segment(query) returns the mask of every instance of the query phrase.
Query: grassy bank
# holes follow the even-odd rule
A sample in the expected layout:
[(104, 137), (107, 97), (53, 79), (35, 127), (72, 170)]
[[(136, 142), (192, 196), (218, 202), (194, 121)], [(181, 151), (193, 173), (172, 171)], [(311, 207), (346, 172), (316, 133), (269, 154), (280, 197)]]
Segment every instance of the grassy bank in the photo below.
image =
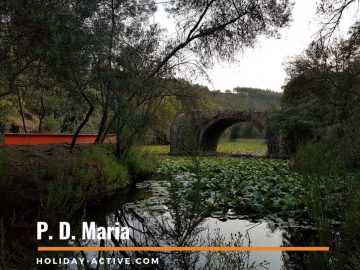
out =
[(267, 149), (266, 141), (263, 139), (238, 139), (234, 141), (220, 141), (218, 148), (218, 152), (220, 153), (229, 154), (236, 154), (253, 155), (262, 156), (266, 155)]
[[(312, 261), (315, 265), (322, 264), (323, 268), (317, 269), (360, 269), (360, 244), (359, 246), (360, 235), (359, 231), (360, 225), (360, 161), (359, 132), (359, 126), (354, 124), (347, 130), (347, 133), (341, 135), (329, 132), (317, 140), (312, 141), (301, 147), (292, 160), (294, 168), (304, 175), (305, 199), (306, 204), (312, 216), (317, 218), (319, 226), (321, 239), (324, 244), (331, 243), (335, 248), (330, 253), (316, 256), (313, 256)], [(338, 234), (334, 235), (332, 228), (332, 224), (335, 218), (337, 221), (337, 228)]]
[[(76, 234), (77, 228), (86, 217), (88, 206), (101, 203), (113, 194), (125, 192), (127, 188), (136, 177), (143, 176), (153, 172), (155, 168), (155, 161), (149, 161), (142, 153), (132, 152), (126, 160), (119, 162), (111, 151), (101, 147), (89, 146), (83, 146), (71, 151), (64, 145), (47, 145), (49, 146), (16, 147), (0, 148), (0, 208), (1, 212), (0, 237), (0, 268), (9, 269), (13, 266), (23, 265), (23, 269), (32, 269), (34, 261), (36, 246), (40, 244), (46, 245), (47, 241), (35, 241), (35, 221), (46, 221), (49, 226), (49, 234), (57, 235), (59, 221), (69, 221)], [(50, 245), (67, 245), (58, 240), (53, 240)], [(22, 242), (16, 235), (22, 235)], [(63, 254), (55, 254), (60, 257)]]
[[(233, 154), (256, 155), (265, 155), (267, 150), (266, 143), (264, 139), (238, 139), (234, 141), (220, 141), (218, 147), (218, 152), (224, 154)], [(168, 154), (170, 151), (170, 145), (147, 145), (139, 147), (142, 151), (153, 154)]]

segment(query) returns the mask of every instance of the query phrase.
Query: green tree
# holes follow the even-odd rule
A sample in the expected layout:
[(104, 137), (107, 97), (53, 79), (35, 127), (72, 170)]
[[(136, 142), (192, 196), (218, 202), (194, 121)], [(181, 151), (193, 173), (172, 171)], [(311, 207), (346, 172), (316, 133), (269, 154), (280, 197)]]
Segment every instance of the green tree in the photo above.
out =
[[(289, 21), (291, 6), (288, 0), (274, 1), (270, 0), (233, 2), (223, 0), (193, 1), (184, 0), (166, 3), (166, 11), (175, 18), (179, 30), (176, 37), (164, 40), (163, 30), (157, 25), (149, 23), (156, 10), (156, 4), (153, 0), (139, 1), (100, 0), (84, 1), (33, 1), (19, 0), (17, 1), (4, 1), (0, 4), (1, 20), (1, 36), (0, 40), (1, 60), (0, 81), (6, 87), (0, 90), (1, 96), (11, 94), (17, 96), (20, 111), (23, 116), (27, 106), (37, 111), (40, 118), (44, 118), (44, 98), (47, 91), (55, 93), (60, 90), (67, 99), (79, 104), (79, 114), (84, 115), (75, 133), (79, 134), (94, 112), (100, 116), (96, 142), (102, 144), (108, 131), (114, 131), (118, 137), (122, 136), (121, 145), (117, 146), (118, 153), (122, 152), (125, 156), (131, 144), (138, 139), (163, 101), (172, 96), (178, 97), (180, 101), (187, 98), (188, 94), (173, 90), (172, 80), (178, 76), (178, 67), (186, 63), (183, 58), (191, 52), (201, 60), (202, 65), (207, 66), (214, 58), (230, 59), (239, 50), (253, 45), (259, 35), (277, 36), (279, 28), (286, 26)], [(35, 97), (41, 102), (24, 102), (27, 91), (39, 91)], [(73, 147), (77, 140), (74, 135)], [(202, 69), (192, 68), (193, 71)]]
[[(181, 30), (176, 38), (168, 40), (164, 51), (160, 50), (158, 31), (156, 27), (144, 32), (153, 34), (149, 35), (141, 32), (141, 27), (137, 28), (141, 35), (135, 36), (138, 41), (145, 34), (148, 38), (142, 42), (148, 49), (147, 54), (140, 53), (144, 46), (138, 47), (134, 46), (135, 42), (130, 46), (137, 48), (131, 57), (137, 56), (136, 63), (143, 63), (135, 66), (122, 62), (114, 74), (109, 67), (105, 73), (98, 77), (99, 81), (103, 78), (114, 78), (101, 85), (113, 86), (104, 88), (103, 115), (98, 134), (97, 142), (102, 142), (107, 132), (114, 123), (118, 123), (117, 134), (129, 124), (130, 119), (138, 125), (129, 136), (135, 138), (134, 134), (141, 130), (163, 97), (171, 94), (162, 87), (162, 81), (156, 78), (170, 78), (174, 76), (174, 61), (178, 61), (184, 52), (188, 49), (200, 56), (204, 61), (208, 61), (212, 56), (229, 59), (235, 52), (244, 47), (252, 46), (259, 34), (272, 36), (277, 34), (277, 28), (287, 26), (291, 6), (288, 1), (275, 2), (271, 1), (263, 1), (257, 2), (247, 1), (241, 4), (224, 1), (205, 1), (201, 2), (185, 1), (170, 2), (166, 10), (174, 15)], [(127, 75), (121, 82), (121, 86), (126, 85), (126, 80), (133, 82), (127, 87), (115, 98), (119, 91), (108, 91), (116, 88), (119, 81), (115, 79), (115, 74), (119, 74), (119, 70)], [(137, 115), (135, 111), (144, 111), (140, 118), (133, 118)], [(116, 27), (112, 27), (111, 31), (116, 31)], [(142, 77), (133, 76), (140, 73)], [(109, 14), (114, 13), (112, 7)], [(117, 65), (113, 62), (112, 69)], [(131, 74), (125, 73), (131, 70)], [(116, 60), (115, 56), (110, 59)], [(116, 100), (115, 104), (110, 103)], [(122, 52), (118, 48), (117, 52)]]
[(287, 83), (284, 87), (284, 94), (282, 100), (282, 112), (279, 118), (279, 122), (285, 136), (288, 146), (288, 151), (292, 153), (297, 150), (300, 145), (315, 137), (318, 133), (330, 128), (336, 128), (341, 133), (344, 126), (353, 115), (359, 100), (359, 53), (359, 25), (355, 24), (352, 28), (350, 37), (348, 39), (335, 42), (330, 46), (324, 47), (322, 43), (313, 43), (306, 52), (289, 63), (287, 71), (289, 78)]

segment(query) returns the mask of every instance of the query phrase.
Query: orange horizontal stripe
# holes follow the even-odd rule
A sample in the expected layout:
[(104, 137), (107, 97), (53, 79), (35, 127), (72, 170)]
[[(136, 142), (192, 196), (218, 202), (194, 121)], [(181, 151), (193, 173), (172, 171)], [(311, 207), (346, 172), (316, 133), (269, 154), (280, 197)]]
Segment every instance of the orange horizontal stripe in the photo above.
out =
[(263, 246), (241, 247), (222, 247), (202, 246), (180, 247), (173, 246), (157, 247), (97, 247), (93, 246), (89, 247), (46, 247), (38, 247), (38, 251), (48, 251), (52, 252), (59, 251), (139, 251), (162, 252), (199, 252), (203, 251), (216, 252), (235, 252), (258, 251), (296, 251), (300, 252), (313, 251), (320, 251), (325, 252), (329, 251), (329, 247), (325, 246), (321, 247), (291, 247), (269, 246)]
[[(70, 134), (52, 134), (40, 133), (15, 134), (5, 133), (4, 138), (3, 145), (6, 146), (27, 145), (62, 144), (66, 143), (70, 144), (74, 136)], [(90, 144), (94, 143), (97, 135), (95, 134), (79, 134), (77, 140), (77, 144)], [(105, 141), (105, 142), (109, 142), (116, 143), (116, 135), (107, 135)]]

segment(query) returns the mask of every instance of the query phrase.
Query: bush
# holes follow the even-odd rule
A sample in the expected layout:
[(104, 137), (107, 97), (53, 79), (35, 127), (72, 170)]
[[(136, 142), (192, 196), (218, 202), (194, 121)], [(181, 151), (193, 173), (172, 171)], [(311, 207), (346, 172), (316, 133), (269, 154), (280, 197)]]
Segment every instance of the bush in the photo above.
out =
[(59, 124), (58, 119), (57, 121), (53, 115), (49, 115), (51, 116), (45, 116), (43, 120), (42, 127), (42, 132), (54, 132), (59, 130)]
[[(304, 200), (311, 215), (319, 220), (320, 239), (322, 243), (326, 245), (330, 243), (333, 247), (333, 251), (328, 254), (331, 265), (326, 269), (358, 269), (359, 262), (360, 247), (358, 243), (360, 222), (360, 176), (359, 172), (360, 166), (360, 122), (358, 117), (354, 113), (354, 117), (348, 121), (330, 128), (316, 141), (314, 140), (307, 144), (302, 146), (294, 158), (294, 164), (299, 171), (306, 174), (303, 182), (306, 193)], [(330, 233), (334, 220), (341, 225), (337, 228), (338, 234), (336, 237)], [(310, 259), (312, 263), (319, 264), (319, 257)]]
[(301, 147), (294, 157), (294, 164), (297, 169), (304, 173), (311, 173), (327, 175), (337, 175), (346, 174), (350, 172), (357, 172), (360, 168), (360, 122), (358, 125), (354, 122), (349, 122), (343, 127), (334, 129), (326, 132), (326, 135), (321, 136), (320, 139), (311, 141)]
[(126, 187), (129, 183), (128, 171), (122, 164), (118, 163), (115, 157), (103, 148), (93, 146), (84, 150), (80, 155), (80, 156), (72, 167), (72, 175), (75, 181), (81, 185), (83, 189), (88, 191), (90, 196), (105, 195)]
[(324, 139), (316, 142), (314, 141), (303, 146), (299, 150), (296, 154), (293, 160), (296, 169), (303, 173), (311, 174), (330, 175), (335, 174), (339, 174), (345, 171), (346, 167), (346, 162), (341, 152), (337, 149), (340, 144), (336, 145), (336, 140), (332, 139)]
[[(0, 219), (0, 268), (11, 269), (15, 266), (21, 265), (25, 269), (30, 269), (33, 265), (34, 251), (39, 242), (33, 240), (34, 228), (31, 224), (33, 220), (45, 220), (49, 225), (49, 233), (54, 235), (58, 228), (58, 221), (65, 220), (70, 221), (72, 230), (77, 236), (80, 231), (79, 225), (86, 216), (86, 205), (97, 202), (119, 189), (125, 188), (129, 182), (127, 170), (123, 164), (119, 164), (114, 155), (99, 147), (87, 147), (73, 153), (63, 146), (54, 146), (50, 148), (37, 147), (7, 148), (0, 150), (0, 216), (4, 217), (4, 225), (7, 229), (6, 236), (2, 228)], [(20, 231), (9, 223), (20, 224), (29, 224), (26, 229), (22, 229), (22, 241), (11, 237)], [(60, 240), (54, 239), (50, 245), (66, 245), (67, 243)], [(40, 243), (45, 246), (51, 243), (44, 240)], [(30, 165), (25, 166), (30, 158), (34, 159)], [(9, 254), (15, 254), (11, 258)]]
[(155, 171), (156, 167), (156, 160), (148, 155), (138, 150), (131, 150), (129, 154), (125, 159), (123, 163), (124, 165), (128, 170), (130, 175), (135, 178), (139, 177), (143, 177), (151, 174)]
[(13, 104), (17, 102), (16, 101), (15, 98), (11, 96), (6, 96), (8, 97), (3, 97), (0, 101), (0, 133), (8, 131), (11, 127), (12, 121), (11, 119), (14, 114), (15, 116), (17, 112), (15, 108), (17, 107)]

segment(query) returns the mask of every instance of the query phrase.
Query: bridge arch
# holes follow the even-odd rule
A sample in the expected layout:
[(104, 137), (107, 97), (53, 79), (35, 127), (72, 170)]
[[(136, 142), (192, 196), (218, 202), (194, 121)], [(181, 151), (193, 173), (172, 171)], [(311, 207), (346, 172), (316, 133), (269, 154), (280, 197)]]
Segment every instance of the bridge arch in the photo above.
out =
[(254, 117), (249, 113), (228, 113), (220, 113), (216, 115), (212, 118), (202, 127), (201, 132), (199, 138), (199, 144), (201, 152), (207, 152), (212, 153), (217, 152), (217, 147), (220, 139), (224, 131), (231, 126), (238, 123), (243, 122), (247, 122), (251, 123), (260, 131), (265, 131), (265, 124), (261, 120)]
[(220, 137), (227, 128), (239, 122), (248, 122), (253, 124), (259, 131), (265, 131), (269, 152), (273, 148), (269, 147), (268, 132), (268, 118), (267, 113), (261, 112), (253, 112), (245, 111), (241, 112), (219, 111), (192, 111), (190, 112), (182, 113), (176, 116), (172, 123), (170, 133), (170, 154), (183, 154), (200, 153), (212, 154), (217, 152), (217, 147)]

